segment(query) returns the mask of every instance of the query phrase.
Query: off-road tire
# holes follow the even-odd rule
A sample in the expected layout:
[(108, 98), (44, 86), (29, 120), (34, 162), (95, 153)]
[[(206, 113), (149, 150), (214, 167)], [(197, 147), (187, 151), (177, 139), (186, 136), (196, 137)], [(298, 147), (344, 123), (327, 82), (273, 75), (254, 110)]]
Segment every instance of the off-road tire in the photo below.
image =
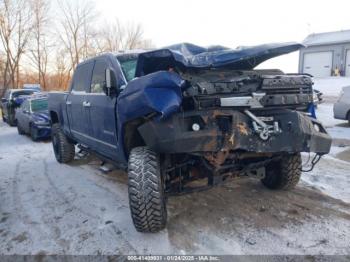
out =
[(299, 152), (295, 154), (287, 154), (282, 156), (281, 159), (272, 162), (266, 166), (265, 178), (261, 180), (262, 182), (267, 188), (277, 190), (286, 190), (291, 189), (295, 187), (299, 181), (301, 176), (301, 156)]
[(131, 150), (129, 158), (128, 169), (128, 185), (129, 201), (132, 220), (137, 231), (147, 233), (152, 233), (160, 231), (165, 227), (167, 219), (166, 200), (164, 190), (164, 182), (161, 173), (160, 160), (158, 154), (146, 147), (136, 147)]
[(61, 129), (60, 125), (56, 123), (52, 125), (52, 144), (56, 159), (59, 163), (66, 163), (70, 162), (74, 159), (75, 153), (75, 147), (73, 143), (71, 143)]
[(17, 130), (19, 135), (23, 135), (26, 133), (24, 131), (18, 123), (17, 124)]

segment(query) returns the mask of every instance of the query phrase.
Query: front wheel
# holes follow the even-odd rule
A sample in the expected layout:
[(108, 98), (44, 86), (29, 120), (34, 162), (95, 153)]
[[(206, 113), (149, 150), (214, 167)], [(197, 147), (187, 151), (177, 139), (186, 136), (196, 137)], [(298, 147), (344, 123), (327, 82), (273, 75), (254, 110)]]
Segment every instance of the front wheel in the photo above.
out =
[(131, 150), (129, 158), (128, 169), (128, 183), (129, 201), (132, 219), (136, 230), (140, 232), (157, 232), (161, 230), (165, 227), (167, 218), (166, 202), (164, 188), (164, 182), (161, 175), (160, 160), (158, 154), (146, 147), (136, 147)]
[(32, 141), (37, 141), (38, 139), (38, 132), (36, 128), (34, 128), (31, 124), (30, 127), (30, 134)]
[(70, 162), (74, 159), (75, 153), (75, 148), (73, 143), (71, 143), (61, 129), (60, 125), (56, 123), (52, 125), (52, 143), (54, 152), (56, 159), (59, 163), (66, 163)]
[(266, 187), (270, 189), (281, 190), (281, 189), (286, 190), (291, 189), (295, 187), (299, 181), (301, 176), (301, 156), (299, 152), (295, 154), (289, 154), (283, 155), (278, 161), (273, 161), (266, 166), (265, 178), (261, 180)]

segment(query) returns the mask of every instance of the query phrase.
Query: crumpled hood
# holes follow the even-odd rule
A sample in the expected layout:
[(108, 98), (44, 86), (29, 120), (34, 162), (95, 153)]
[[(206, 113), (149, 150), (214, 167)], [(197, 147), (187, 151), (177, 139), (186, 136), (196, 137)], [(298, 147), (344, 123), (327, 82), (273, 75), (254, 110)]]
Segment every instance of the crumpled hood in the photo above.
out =
[(135, 75), (138, 77), (158, 71), (165, 70), (176, 67), (180, 70), (185, 71), (188, 69), (201, 68), (223, 68), (241, 70), (250, 70), (266, 60), (285, 54), (299, 50), (303, 45), (293, 42), (281, 43), (267, 44), (250, 47), (243, 47), (235, 49), (231, 49), (221, 46), (215, 46), (207, 48), (186, 43), (174, 45), (160, 49), (140, 54), (139, 56)]

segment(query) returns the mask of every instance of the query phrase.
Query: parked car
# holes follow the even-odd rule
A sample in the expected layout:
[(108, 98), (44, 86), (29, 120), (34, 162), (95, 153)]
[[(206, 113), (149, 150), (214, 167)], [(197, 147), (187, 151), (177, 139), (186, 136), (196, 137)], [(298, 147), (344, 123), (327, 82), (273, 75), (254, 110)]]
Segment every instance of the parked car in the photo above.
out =
[(40, 96), (38, 97), (34, 97), (26, 99), (18, 109), (16, 109), (17, 123), (17, 127), (19, 135), (29, 134), (34, 142), (41, 138), (46, 138), (50, 137), (51, 133), (50, 118), (48, 111), (48, 101), (47, 97)]
[(316, 152), (315, 163), (320, 156), (329, 152), (332, 140), (320, 122), (306, 113), (313, 101), (312, 79), (305, 75), (288, 75), (279, 70), (254, 70), (254, 67), (268, 59), (297, 50), (302, 46), (291, 42), (286, 44), (275, 44), (232, 50), (222, 47), (204, 48), (189, 44), (175, 45), (167, 48), (136, 54), (121, 55), (105, 54), (85, 61), (76, 67), (69, 92), (49, 93), (49, 108), (52, 125), (52, 141), (55, 157), (59, 163), (68, 163), (74, 159), (76, 145), (96, 153), (103, 159), (114, 163), (128, 172), (128, 187), (131, 216), (137, 230), (141, 232), (156, 232), (165, 227), (167, 218), (166, 201), (168, 196), (207, 189), (219, 184), (232, 177), (247, 176), (258, 178), (269, 189), (291, 189), (298, 183), (302, 169), (300, 152)]
[(10, 89), (6, 91), (4, 96), (1, 100), (1, 105), (2, 117), (3, 121), (8, 123), (11, 126), (15, 126), (17, 122), (15, 112), (16, 114), (16, 108), (18, 108), (24, 100), (24, 97), (30, 95), (37, 93), (38, 93), (38, 90), (32, 89)]
[(334, 118), (344, 120), (348, 120), (350, 126), (350, 86), (345, 86), (347, 87), (343, 87), (341, 92), (337, 101), (334, 105), (333, 110), (334, 114)]

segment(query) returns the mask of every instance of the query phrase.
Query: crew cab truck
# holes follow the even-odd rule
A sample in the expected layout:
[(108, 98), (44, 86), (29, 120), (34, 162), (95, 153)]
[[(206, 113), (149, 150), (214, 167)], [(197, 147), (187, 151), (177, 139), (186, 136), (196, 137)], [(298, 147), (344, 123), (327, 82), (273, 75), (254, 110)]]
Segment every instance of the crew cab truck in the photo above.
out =
[(167, 218), (166, 201), (168, 196), (207, 189), (232, 177), (257, 177), (268, 189), (291, 189), (298, 183), (302, 170), (301, 152), (315, 152), (314, 165), (323, 154), (330, 152), (331, 140), (322, 124), (308, 113), (312, 107), (313, 95), (311, 78), (307, 75), (285, 74), (279, 70), (254, 70), (255, 66), (272, 57), (298, 50), (302, 46), (295, 43), (264, 45), (233, 50), (218, 46), (210, 48), (204, 48), (190, 44), (182, 44), (147, 52), (131, 54), (107, 54), (90, 59), (78, 65), (75, 71), (69, 92), (49, 93), (49, 108), (52, 125), (52, 142), (57, 162), (68, 163), (74, 159), (75, 145), (96, 153), (103, 159), (113, 162), (128, 171), (128, 187), (131, 216), (137, 230), (141, 232), (157, 232), (165, 227)]

